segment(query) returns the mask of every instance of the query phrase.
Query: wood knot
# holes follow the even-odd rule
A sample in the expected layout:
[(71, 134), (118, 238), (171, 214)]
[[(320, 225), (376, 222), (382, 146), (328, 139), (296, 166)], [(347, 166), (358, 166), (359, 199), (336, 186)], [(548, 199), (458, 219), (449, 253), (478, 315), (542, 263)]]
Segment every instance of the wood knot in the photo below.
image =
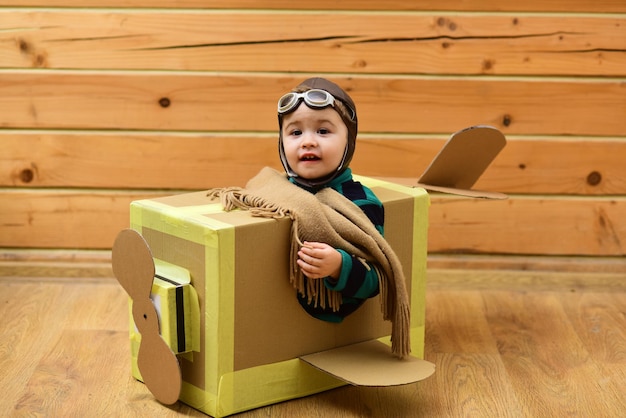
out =
[(502, 123), (505, 127), (511, 126), (509, 125), (512, 123), (512, 119), (510, 115), (506, 114), (503, 116)]
[(27, 54), (29, 53), (31, 49), (30, 44), (26, 41), (22, 39), (19, 39), (17, 40), (18, 46), (21, 52)]
[(160, 99), (159, 100), (159, 105), (164, 108), (166, 108), (170, 106), (171, 104), (170, 98), (164, 97)]
[(33, 59), (33, 65), (37, 67), (46, 67), (47, 63), (47, 60), (45, 55), (43, 54), (37, 54)]
[(454, 31), (457, 29), (457, 25), (455, 22), (451, 21), (448, 19), (443, 17), (439, 17), (436, 22), (437, 25), (441, 27), (447, 26), (450, 31)]
[(25, 168), (19, 173), (19, 177), (22, 182), (27, 184), (32, 182), (34, 180), (35, 176), (33, 169), (29, 168)]
[(21, 53), (25, 55), (30, 57), (32, 61), (32, 65), (39, 68), (47, 66), (47, 52), (38, 52), (31, 43), (21, 38), (16, 40), (17, 45)]
[(602, 174), (597, 171), (591, 171), (593, 172), (589, 173), (586, 179), (587, 183), (592, 186), (597, 186), (602, 180)]

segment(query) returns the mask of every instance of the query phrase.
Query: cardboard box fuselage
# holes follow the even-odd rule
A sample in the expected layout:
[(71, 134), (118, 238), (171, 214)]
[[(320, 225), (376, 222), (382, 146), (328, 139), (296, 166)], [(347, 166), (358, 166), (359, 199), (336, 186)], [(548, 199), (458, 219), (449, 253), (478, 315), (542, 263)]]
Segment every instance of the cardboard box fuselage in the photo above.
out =
[[(245, 211), (224, 212), (220, 204), (206, 197), (206, 192), (196, 192), (149, 200), (137, 201), (131, 205), (131, 228), (142, 234), (155, 258), (190, 271), (191, 284), (197, 293), (200, 312), (198, 323), (200, 340), (196, 351), (179, 354), (183, 383), (180, 400), (212, 416), (223, 416), (253, 408), (334, 388), (346, 383), (299, 360), (301, 356), (374, 339), (389, 340), (390, 323), (383, 320), (378, 296), (368, 300), (362, 307), (339, 324), (325, 322), (310, 317), (297, 302), (295, 291), (288, 279), (291, 220), (257, 218)], [(423, 189), (413, 188), (363, 177), (355, 176), (381, 199), (385, 208), (385, 236), (402, 262), (411, 301), (411, 338), (413, 356), (423, 358), (426, 254), (429, 197)], [(131, 334), (134, 377), (142, 379), (135, 363), (140, 336), (131, 325)]]

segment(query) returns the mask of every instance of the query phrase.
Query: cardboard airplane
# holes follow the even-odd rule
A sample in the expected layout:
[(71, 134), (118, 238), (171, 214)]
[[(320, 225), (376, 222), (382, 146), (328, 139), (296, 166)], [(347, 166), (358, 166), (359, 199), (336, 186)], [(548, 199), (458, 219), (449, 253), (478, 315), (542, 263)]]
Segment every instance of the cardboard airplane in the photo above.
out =
[(384, 320), (375, 297), (339, 324), (326, 323), (308, 316), (296, 301), (294, 288), (288, 283), (288, 254), (291, 221), (287, 219), (259, 219), (244, 211), (224, 212), (218, 202), (208, 200), (205, 191), (133, 202), (131, 206), (131, 228), (120, 232), (113, 246), (112, 258), (114, 274), (130, 297), (132, 375), (143, 381), (159, 402), (171, 404), (179, 400), (212, 416), (219, 417), (349, 384), (368, 386), (386, 386), (408, 384), (424, 379), (434, 373), (434, 364), (423, 360), (424, 335), (426, 247), (429, 198), (426, 189), (479, 197), (502, 198), (502, 194), (474, 191), (469, 189), (505, 144), (504, 137), (494, 128), (482, 126), (465, 129), (453, 135), (413, 188), (377, 179), (355, 176), (381, 199), (386, 210), (385, 237), (398, 255), (405, 271), (411, 306), (411, 340), (413, 355), (403, 360), (392, 357), (389, 347), (390, 323)]

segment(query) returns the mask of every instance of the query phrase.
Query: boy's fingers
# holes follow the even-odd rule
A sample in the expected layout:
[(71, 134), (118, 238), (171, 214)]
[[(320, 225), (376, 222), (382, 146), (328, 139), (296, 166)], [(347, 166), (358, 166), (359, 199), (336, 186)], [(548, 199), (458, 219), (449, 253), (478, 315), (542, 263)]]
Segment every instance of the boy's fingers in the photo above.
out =
[(310, 247), (304, 247), (300, 250), (302, 254), (313, 257), (316, 251), (316, 248)]

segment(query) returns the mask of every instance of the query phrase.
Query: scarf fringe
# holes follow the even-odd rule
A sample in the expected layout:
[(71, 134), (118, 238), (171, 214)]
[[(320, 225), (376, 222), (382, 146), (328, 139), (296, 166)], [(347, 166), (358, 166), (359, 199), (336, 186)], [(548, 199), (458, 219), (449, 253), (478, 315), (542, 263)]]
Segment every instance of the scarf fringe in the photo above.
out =
[(402, 298), (402, 294), (395, 289), (391, 292), (389, 286), (391, 281), (387, 279), (387, 275), (377, 263), (373, 266), (377, 273), (379, 280), (379, 294), (381, 311), (384, 319), (392, 322), (391, 340), (392, 344), (392, 352), (397, 358), (403, 359), (411, 353), (410, 334), (404, 331), (410, 328), (410, 307)]
[(288, 209), (283, 208), (260, 197), (249, 194), (242, 187), (228, 187), (221, 189), (212, 189), (207, 192), (208, 198), (218, 198), (225, 211), (231, 211), (235, 209), (239, 209), (249, 211), (253, 216), (267, 218), (282, 218), (287, 217), (293, 220), (293, 217)]

